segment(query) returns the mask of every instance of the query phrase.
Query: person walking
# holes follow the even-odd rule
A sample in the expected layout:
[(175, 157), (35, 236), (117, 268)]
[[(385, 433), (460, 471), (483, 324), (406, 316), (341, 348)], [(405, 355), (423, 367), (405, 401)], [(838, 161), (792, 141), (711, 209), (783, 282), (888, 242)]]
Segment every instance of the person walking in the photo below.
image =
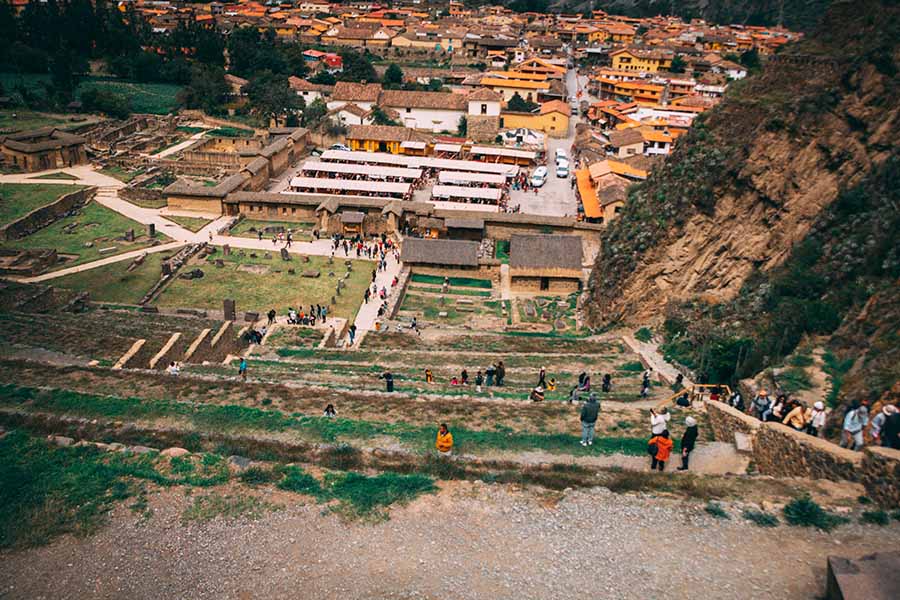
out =
[(460, 381), (462, 385), (468, 385), (469, 383), (469, 378), (468, 373), (466, 369), (462, 369), (460, 376)]
[(868, 422), (868, 400), (864, 399), (860, 402), (854, 401), (850, 408), (846, 412), (842, 427), (842, 438), (840, 443), (841, 447), (850, 448), (854, 450), (861, 450), (864, 445), (863, 434), (863, 430), (866, 426)]
[(475, 378), (476, 392), (480, 394), (482, 390), (482, 386), (484, 382), (484, 377), (481, 370), (477, 370)]
[(386, 387), (386, 391), (390, 393), (394, 391), (394, 383), (393, 374), (389, 371), (387, 371), (380, 376), (380, 377), (385, 380)]
[(500, 360), (497, 365), (496, 370), (496, 386), (503, 386), (503, 381), (505, 377), (505, 368), (504, 364), (502, 360)]
[(426, 367), (425, 372), (425, 382), (428, 384), (432, 384), (434, 380), (433, 379), (433, 373), (431, 369)]
[(670, 438), (669, 432), (667, 429), (650, 439), (649, 446), (650, 450), (656, 449), (652, 455), (651, 470), (657, 469), (661, 472), (665, 470), (665, 465), (669, 458), (673, 447), (673, 443)]
[(890, 404), (886, 404), (882, 408), (873, 418), (870, 425), (870, 435), (876, 445), (884, 445), (881, 440), (882, 431), (888, 417), (896, 412), (897, 408)]
[(268, 325), (271, 326), (275, 321), (276, 316), (276, 312), (274, 308), (267, 313), (268, 321)]
[(547, 387), (546, 376), (546, 371), (545, 367), (542, 366), (540, 369), (539, 374), (538, 386), (544, 387), (546, 388)]
[(601, 388), (604, 393), (609, 393), (611, 389), (611, 374), (604, 374), (602, 381), (602, 384)]
[(688, 470), (689, 460), (689, 455), (694, 449), (698, 434), (697, 422), (693, 417), (689, 416), (685, 420), (686, 427), (681, 440), (681, 449), (682, 465), (677, 470)]
[(247, 363), (246, 358), (242, 357), (239, 363), (239, 376), (242, 381), (246, 381)]
[(493, 363), (490, 363), (485, 372), (486, 379), (485, 383), (486, 387), (490, 387), (494, 385), (494, 380), (496, 369)]
[(441, 423), (436, 438), (436, 447), (441, 456), (451, 456), (454, 441), (452, 435), (449, 431), (445, 423)]
[(663, 431), (667, 429), (667, 425), (671, 417), (668, 413), (667, 408), (663, 407), (658, 414), (654, 409), (650, 409), (650, 413), (651, 417), (650, 421), (651, 427), (651, 436), (659, 436)]
[(805, 420), (807, 424), (806, 431), (810, 436), (819, 437), (823, 430), (826, 420), (826, 413), (824, 403), (820, 401), (814, 403), (813, 408), (808, 410), (805, 416)]
[(650, 377), (652, 372), (649, 369), (643, 372), (642, 385), (640, 395), (641, 398), (647, 398), (649, 394), (651, 383)]
[(594, 436), (596, 423), (599, 413), (599, 404), (595, 393), (591, 393), (588, 399), (581, 408), (580, 418), (582, 433), (581, 446), (592, 446)]
[(352, 324), (350, 327), (348, 332), (349, 336), (350, 345), (353, 346), (355, 339), (356, 331), (357, 329), (355, 324)]

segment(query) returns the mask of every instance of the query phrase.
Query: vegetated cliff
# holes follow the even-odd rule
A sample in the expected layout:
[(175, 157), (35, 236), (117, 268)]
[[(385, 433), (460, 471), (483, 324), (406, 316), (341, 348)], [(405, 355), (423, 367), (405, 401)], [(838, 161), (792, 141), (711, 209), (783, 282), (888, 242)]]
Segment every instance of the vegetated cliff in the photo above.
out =
[[(900, 197), (897, 189), (900, 179), (898, 54), (900, 7), (890, 1), (834, 2), (816, 33), (773, 58), (760, 74), (732, 86), (726, 101), (701, 118), (665, 164), (633, 191), (619, 218), (605, 231), (590, 285), (589, 320), (596, 324), (664, 322), (669, 356), (720, 381), (751, 375), (776, 362), (795, 347), (804, 334), (847, 333), (834, 339), (834, 350), (847, 354), (864, 352), (862, 340), (881, 330), (878, 320), (900, 315), (876, 302), (861, 318), (866, 325), (852, 324), (872, 295), (896, 292), (900, 269)], [(847, 382), (870, 380), (871, 370), (854, 367), (860, 374)], [(845, 385), (846, 394), (863, 393)], [(885, 380), (878, 387), (882, 391), (892, 384)], [(883, 362), (873, 359), (868, 363), (875, 368)]]
[(563, 12), (584, 12), (592, 9), (603, 10), (612, 15), (623, 15), (635, 17), (651, 17), (659, 15), (674, 14), (686, 20), (701, 18), (713, 23), (722, 24), (775, 25), (779, 24), (796, 31), (809, 31), (816, 25), (825, 12), (830, 0), (596, 0), (592, 2), (585, 0), (567, 0), (558, 4), (558, 8)]

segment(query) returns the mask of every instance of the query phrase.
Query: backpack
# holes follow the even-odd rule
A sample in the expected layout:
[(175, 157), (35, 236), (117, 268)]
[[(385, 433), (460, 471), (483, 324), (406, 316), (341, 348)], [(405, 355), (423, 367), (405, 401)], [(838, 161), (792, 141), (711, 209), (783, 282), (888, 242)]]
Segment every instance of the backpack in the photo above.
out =
[(658, 451), (658, 446), (655, 442), (651, 442), (648, 446), (648, 454), (654, 457), (657, 455)]

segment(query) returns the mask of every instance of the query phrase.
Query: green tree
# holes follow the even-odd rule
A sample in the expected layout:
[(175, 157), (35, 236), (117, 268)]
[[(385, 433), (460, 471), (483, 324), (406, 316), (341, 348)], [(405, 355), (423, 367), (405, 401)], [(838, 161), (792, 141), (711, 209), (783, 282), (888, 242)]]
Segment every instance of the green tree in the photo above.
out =
[(73, 54), (62, 48), (53, 58), (50, 64), (51, 80), (54, 93), (61, 103), (68, 103), (74, 98), (74, 94), (77, 84)]
[(404, 77), (402, 69), (396, 63), (391, 63), (387, 68), (383, 77), (383, 82), (386, 87), (394, 88), (398, 88), (404, 83)]
[(309, 82), (321, 85), (335, 85), (337, 80), (333, 74), (325, 70), (321, 70), (309, 78)]
[(365, 82), (372, 83), (378, 81), (377, 73), (369, 60), (365, 55), (350, 49), (345, 49), (340, 52), (343, 63), (343, 69), (337, 76), (338, 81), (357, 82)]
[(686, 63), (684, 59), (681, 55), (676, 55), (671, 62), (671, 66), (669, 67), (669, 71), (673, 73), (684, 73), (686, 70)]
[(509, 100), (507, 103), (508, 110), (514, 112), (532, 112), (538, 109), (539, 105), (533, 102), (524, 100), (517, 91)]
[(318, 98), (303, 109), (302, 122), (303, 126), (312, 129), (317, 128), (322, 122), (328, 111), (327, 106), (322, 98)]
[(299, 109), (298, 95), (290, 88), (287, 76), (269, 71), (263, 71), (252, 78), (242, 91), (247, 94), (252, 110), (267, 119), (279, 117), (292, 114)]
[(96, 87), (89, 87), (81, 92), (81, 100), (83, 109), (87, 112), (99, 112), (113, 117), (122, 119), (127, 117), (131, 113), (129, 100), (126, 96)]
[(377, 106), (372, 108), (371, 115), (371, 120), (374, 125), (380, 125), (397, 126), (400, 124), (390, 117), (384, 110)]
[(214, 113), (220, 110), (226, 96), (230, 90), (229, 86), (225, 80), (225, 73), (223, 68), (209, 65), (195, 64), (192, 69), (189, 83), (178, 94), (179, 103), (188, 108), (201, 109), (208, 113)]
[(761, 63), (758, 51), (754, 48), (753, 48), (741, 54), (739, 63), (750, 71), (758, 71), (761, 67)]
[(306, 60), (303, 54), (304, 48), (297, 44), (281, 44), (279, 48), (286, 67), (286, 74), (302, 78), (306, 77), (309, 71)]
[(467, 136), (468, 123), (467, 122), (467, 117), (464, 115), (460, 117), (458, 123), (457, 132), (459, 137), (463, 137)]

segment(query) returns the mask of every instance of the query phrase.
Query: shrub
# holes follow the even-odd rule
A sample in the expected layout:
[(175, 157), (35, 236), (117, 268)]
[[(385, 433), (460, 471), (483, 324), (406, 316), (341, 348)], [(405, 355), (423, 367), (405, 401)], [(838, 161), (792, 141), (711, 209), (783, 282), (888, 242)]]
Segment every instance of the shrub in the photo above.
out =
[(273, 470), (259, 467), (250, 467), (244, 471), (239, 475), (239, 479), (244, 483), (250, 485), (261, 485), (274, 482), (280, 478), (279, 474), (274, 472)]
[(642, 363), (638, 361), (634, 361), (632, 362), (628, 362), (618, 366), (617, 368), (619, 371), (632, 372), (640, 372), (644, 370), (644, 367)]
[(889, 514), (883, 510), (876, 510), (874, 511), (867, 511), (863, 512), (860, 518), (860, 522), (882, 526), (885, 526), (889, 524), (890, 518)]
[(634, 336), (636, 340), (647, 343), (651, 341), (652, 337), (652, 333), (647, 327), (643, 327), (634, 332)]
[(848, 519), (826, 511), (809, 496), (807, 495), (795, 499), (790, 502), (784, 507), (783, 512), (788, 523), (795, 526), (814, 527), (827, 531), (834, 529), (838, 525), (848, 522)]
[(277, 484), (277, 488), (287, 491), (315, 496), (321, 495), (322, 489), (319, 481), (307, 473), (302, 468), (295, 466), (287, 466), (282, 471), (285, 477)]
[(708, 502), (705, 507), (705, 512), (719, 519), (730, 519), (729, 515), (719, 503), (712, 502)]
[(743, 517), (748, 520), (761, 527), (776, 527), (779, 522), (777, 516), (763, 511), (745, 510), (742, 514)]

